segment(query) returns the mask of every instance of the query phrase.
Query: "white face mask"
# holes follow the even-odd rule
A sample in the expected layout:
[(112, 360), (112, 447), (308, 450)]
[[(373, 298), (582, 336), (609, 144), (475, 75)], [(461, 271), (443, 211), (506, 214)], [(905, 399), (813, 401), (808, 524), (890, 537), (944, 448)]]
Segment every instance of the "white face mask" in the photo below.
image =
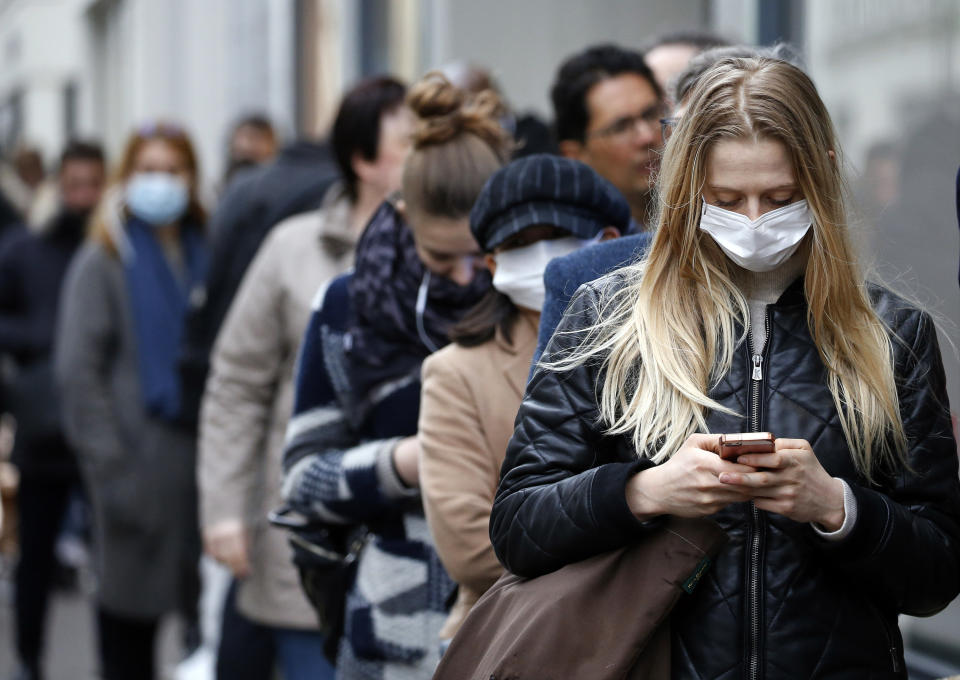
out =
[(595, 239), (585, 240), (574, 237), (542, 240), (526, 246), (505, 251), (494, 255), (497, 266), (492, 282), (494, 288), (509, 297), (514, 304), (532, 310), (541, 311), (545, 300), (545, 288), (543, 277), (547, 264), (553, 259), (575, 252), (589, 243), (593, 243)]
[(756, 272), (771, 271), (787, 260), (796, 250), (812, 224), (812, 217), (806, 200), (802, 200), (764, 214), (754, 221), (741, 214), (708, 204), (704, 199), (700, 228), (708, 233), (731, 260), (745, 269)]

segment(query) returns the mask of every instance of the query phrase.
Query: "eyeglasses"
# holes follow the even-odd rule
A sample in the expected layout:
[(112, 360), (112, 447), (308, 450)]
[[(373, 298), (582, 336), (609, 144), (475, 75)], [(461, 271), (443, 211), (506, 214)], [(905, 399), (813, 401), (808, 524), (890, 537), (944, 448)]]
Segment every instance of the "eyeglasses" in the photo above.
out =
[(626, 116), (617, 119), (602, 129), (591, 132), (589, 136), (625, 141), (632, 138), (638, 131), (641, 123), (650, 132), (654, 131), (655, 127), (663, 112), (662, 107), (659, 103), (636, 115)]
[(661, 133), (664, 144), (668, 140), (672, 133), (674, 128), (680, 119), (676, 117), (666, 117), (659, 120), (661, 128)]

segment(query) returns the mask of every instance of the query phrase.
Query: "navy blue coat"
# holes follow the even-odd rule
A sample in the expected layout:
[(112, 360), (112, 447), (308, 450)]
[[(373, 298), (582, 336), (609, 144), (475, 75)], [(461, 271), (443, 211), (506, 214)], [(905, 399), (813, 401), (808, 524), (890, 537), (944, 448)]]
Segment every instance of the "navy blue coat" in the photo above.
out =
[(594, 280), (641, 257), (650, 243), (651, 237), (650, 233), (638, 233), (607, 241), (580, 250), (549, 262), (544, 275), (546, 298), (541, 315), (537, 346), (533, 359), (533, 366), (538, 361), (557, 326), (573, 295), (581, 285)]

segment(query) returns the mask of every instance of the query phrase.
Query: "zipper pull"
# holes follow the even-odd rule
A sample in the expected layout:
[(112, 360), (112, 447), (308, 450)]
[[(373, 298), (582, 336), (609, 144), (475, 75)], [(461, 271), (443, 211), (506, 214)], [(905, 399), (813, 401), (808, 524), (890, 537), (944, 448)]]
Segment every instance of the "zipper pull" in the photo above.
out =
[(889, 651), (892, 659), (893, 671), (898, 674), (901, 671), (900, 666), (899, 655), (897, 651), (896, 647), (891, 647)]
[(758, 354), (754, 354), (752, 357), (752, 380), (757, 381), (762, 381), (762, 355)]

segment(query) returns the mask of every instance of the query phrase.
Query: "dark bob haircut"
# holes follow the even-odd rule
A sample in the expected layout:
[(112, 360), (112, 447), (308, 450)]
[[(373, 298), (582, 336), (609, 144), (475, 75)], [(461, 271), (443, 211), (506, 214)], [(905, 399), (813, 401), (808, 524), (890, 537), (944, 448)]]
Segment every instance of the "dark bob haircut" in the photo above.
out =
[(357, 176), (352, 165), (353, 156), (358, 153), (367, 161), (376, 160), (380, 139), (380, 123), (383, 116), (392, 112), (403, 105), (406, 94), (406, 85), (391, 76), (376, 76), (362, 80), (345, 94), (342, 100), (332, 128), (331, 143), (336, 161), (341, 172), (349, 197), (354, 201), (357, 196)]

